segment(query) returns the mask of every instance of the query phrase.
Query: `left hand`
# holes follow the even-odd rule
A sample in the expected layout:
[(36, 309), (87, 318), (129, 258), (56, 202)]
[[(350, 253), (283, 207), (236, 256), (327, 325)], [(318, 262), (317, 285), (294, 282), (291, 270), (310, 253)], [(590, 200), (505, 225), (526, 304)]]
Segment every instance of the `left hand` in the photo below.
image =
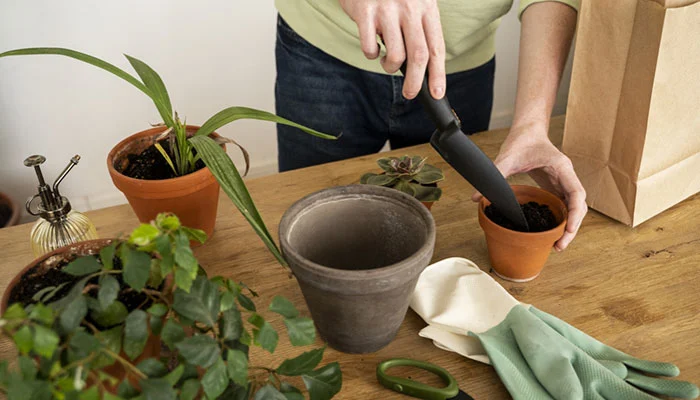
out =
[[(512, 127), (511, 131), (501, 147), (499, 154), (494, 162), (498, 169), (506, 178), (519, 173), (528, 173), (540, 187), (551, 192), (564, 199), (568, 209), (568, 220), (564, 234), (555, 244), (555, 250), (562, 251), (569, 245), (576, 235), (584, 217), (587, 212), (586, 193), (574, 170), (571, 160), (554, 146), (548, 138), (546, 127), (528, 125), (523, 127)], [(482, 196), (477, 192), (472, 197), (473, 201), (478, 202)]]

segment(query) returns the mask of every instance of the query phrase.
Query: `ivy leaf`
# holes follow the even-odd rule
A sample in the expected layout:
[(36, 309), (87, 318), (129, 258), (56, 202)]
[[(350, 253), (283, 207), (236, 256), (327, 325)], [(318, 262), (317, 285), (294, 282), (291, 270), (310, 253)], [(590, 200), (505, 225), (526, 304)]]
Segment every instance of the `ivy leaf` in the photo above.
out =
[(160, 235), (155, 241), (156, 250), (159, 252), (160, 258), (161, 276), (167, 276), (171, 272), (174, 265), (174, 256), (172, 252), (172, 244), (168, 235)]
[(129, 238), (129, 243), (134, 244), (138, 246), (147, 246), (158, 237), (160, 233), (158, 229), (154, 226), (150, 224), (141, 224), (140, 226), (133, 230)]
[(281, 363), (281, 365), (276, 370), (277, 374), (288, 376), (296, 376), (313, 371), (322, 360), (325, 347), (321, 348), (302, 353), (302, 354), (292, 359), (288, 359)]
[(287, 400), (305, 400), (305, 399), (300, 390), (292, 385), (286, 382), (281, 382), (280, 387), (280, 392), (284, 395)]
[(178, 288), (175, 293), (173, 307), (176, 312), (190, 319), (201, 322), (212, 328), (215, 323), (219, 314), (220, 294), (217, 285), (211, 282), (205, 276), (199, 276), (193, 284), (189, 294)]
[(100, 259), (105, 270), (113, 270), (113, 260), (115, 253), (116, 248), (115, 244), (110, 244), (100, 250), (99, 255)]
[(238, 293), (237, 298), (241, 306), (249, 311), (254, 312), (256, 311), (256, 307), (253, 301), (248, 297), (241, 293)]
[(25, 325), (20, 328), (12, 337), (12, 338), (21, 354), (28, 354), (32, 349), (34, 345), (33, 340), (33, 336), (31, 330), (29, 326)]
[(99, 391), (97, 386), (94, 386), (80, 392), (78, 399), (81, 400), (100, 400), (100, 396)]
[(234, 294), (229, 291), (225, 291), (221, 296), (220, 307), (220, 312), (224, 312), (230, 309), (234, 306), (235, 298)]
[(54, 317), (53, 310), (49, 307), (48, 307), (43, 304), (39, 303), (35, 304), (29, 314), (29, 318), (33, 320), (44, 324), (48, 326), (52, 325), (54, 321)]
[(271, 384), (267, 384), (257, 391), (254, 400), (287, 400), (285, 396), (281, 393), (273, 386)]
[(139, 382), (144, 400), (174, 400), (177, 398), (177, 394), (168, 381), (161, 378), (153, 378), (149, 379), (146, 379)]
[(220, 357), (220, 349), (217, 343), (212, 337), (205, 335), (197, 335), (186, 338), (178, 343), (174, 346), (179, 350), (180, 354), (188, 363), (207, 368), (216, 362)]
[(162, 340), (169, 348), (173, 349), (176, 344), (185, 338), (185, 333), (183, 328), (178, 323), (171, 319), (168, 319), (165, 324), (162, 330), (160, 335)]
[(281, 296), (275, 296), (272, 301), (269, 308), (270, 311), (277, 313), (287, 318), (292, 318), (297, 317), (299, 313), (298, 311), (291, 301)]
[(93, 273), (99, 271), (102, 267), (95, 256), (89, 255), (91, 256), (86, 256), (80, 257), (76, 259), (64, 267), (62, 271), (71, 275), (77, 276), (81, 276)]
[(168, 373), (167, 367), (161, 362), (157, 360), (152, 358), (148, 358), (140, 362), (136, 367), (142, 372), (150, 378), (160, 378), (164, 376)]
[(117, 390), (117, 395), (123, 398), (130, 399), (136, 397), (139, 393), (130, 383), (128, 379), (125, 379), (118, 385)]
[(171, 231), (178, 229), (181, 225), (179, 218), (175, 214), (159, 213), (156, 218), (156, 225), (164, 230)]
[(132, 360), (139, 356), (143, 352), (148, 336), (147, 313), (138, 309), (131, 312), (126, 318), (124, 328), (124, 340), (123, 349), (127, 356)]
[(248, 321), (256, 327), (253, 331), (254, 342), (264, 349), (271, 353), (273, 353), (277, 345), (279, 339), (278, 334), (271, 325), (258, 314), (254, 314), (249, 317)]
[(198, 393), (200, 389), (200, 382), (196, 379), (188, 379), (183, 383), (182, 388), (180, 394), (180, 400), (194, 400)]
[(79, 295), (72, 300), (66, 307), (60, 315), (59, 320), (60, 326), (64, 332), (69, 333), (74, 331), (80, 324), (87, 314), (88, 310), (87, 307), (87, 303), (83, 295)]
[(291, 343), (294, 346), (303, 346), (312, 344), (315, 340), (315, 335), (316, 333), (314, 323), (310, 318), (300, 317), (290, 318), (284, 320), (284, 323), (287, 328), (288, 335)]
[(240, 312), (237, 308), (234, 307), (226, 311), (222, 314), (220, 325), (220, 329), (221, 335), (224, 340), (234, 340), (239, 339), (243, 328), (243, 325)]
[(227, 375), (226, 367), (221, 357), (218, 357), (212, 367), (207, 370), (201, 380), (201, 384), (208, 399), (215, 399), (224, 392), (229, 383), (229, 379)]
[(342, 386), (342, 374), (338, 363), (334, 362), (324, 367), (312, 372), (302, 375), (302, 378), (309, 393), (310, 400), (326, 400), (330, 399), (339, 392)]
[(227, 370), (229, 378), (234, 381), (237, 385), (244, 386), (248, 383), (248, 359), (246, 354), (239, 350), (227, 350)]
[(105, 309), (94, 310), (90, 313), (90, 317), (94, 320), (97, 325), (102, 328), (108, 328), (122, 323), (127, 317), (129, 313), (126, 307), (122, 302), (115, 300)]
[(122, 246), (122, 256), (125, 260), (123, 270), (123, 278), (127, 285), (137, 291), (141, 291), (145, 285), (150, 275), (151, 258), (149, 254), (139, 251), (133, 249), (128, 246)]
[(34, 335), (33, 339), (34, 345), (34, 351), (41, 356), (48, 359), (52, 358), (53, 354), (57, 347), (60, 340), (57, 334), (53, 330), (37, 324), (34, 328)]
[(152, 334), (156, 335), (160, 335), (163, 325), (163, 317), (159, 317), (151, 315), (149, 318), (149, 324)]
[(105, 309), (111, 305), (117, 297), (120, 289), (118, 281), (111, 274), (107, 274), (100, 277), (100, 288), (98, 292), (98, 298), (101, 308)]
[(83, 358), (88, 357), (92, 353), (98, 350), (101, 346), (101, 342), (94, 336), (85, 332), (85, 331), (81, 329), (75, 332), (70, 339), (69, 343), (69, 347), (73, 354), (77, 358)]
[(18, 303), (14, 303), (8, 308), (2, 316), (2, 319), (9, 320), (18, 320), (25, 319), (27, 316), (26, 312), (22, 304)]
[[(117, 354), (121, 353), (123, 331), (124, 327), (122, 324), (108, 330), (97, 332), (95, 336), (101, 343), (104, 348), (109, 349), (112, 353)], [(113, 364), (116, 360), (112, 357), (103, 353), (96, 357), (92, 364), (92, 368), (102, 368)]]
[(161, 303), (157, 303), (150, 306), (147, 310), (147, 312), (153, 316), (162, 317), (167, 313), (168, 309), (168, 308), (165, 304)]
[(184, 364), (180, 364), (173, 370), (163, 377), (171, 386), (175, 386), (183, 375), (185, 369), (185, 365)]
[(198, 265), (199, 265), (189, 245), (189, 239), (187, 235), (184, 231), (180, 230), (175, 235), (175, 246), (174, 259), (176, 264), (188, 272), (193, 279), (197, 276)]
[(206, 241), (207, 237), (206, 233), (202, 230), (185, 227), (180, 228), (185, 232), (187, 236), (190, 240), (197, 241), (201, 243), (203, 243)]

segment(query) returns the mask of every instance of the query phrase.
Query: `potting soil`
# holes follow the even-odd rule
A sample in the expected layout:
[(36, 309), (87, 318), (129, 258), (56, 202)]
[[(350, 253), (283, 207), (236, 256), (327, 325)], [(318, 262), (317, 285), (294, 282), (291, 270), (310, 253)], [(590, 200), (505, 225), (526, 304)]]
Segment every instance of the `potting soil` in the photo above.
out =
[[(139, 154), (131, 154), (127, 155), (128, 164), (124, 170), (120, 172), (129, 177), (137, 179), (152, 180), (159, 180), (175, 178), (177, 176), (172, 169), (163, 156), (153, 144)], [(174, 157), (170, 151), (170, 146), (167, 139), (159, 142), (165, 151), (174, 163)], [(195, 165), (197, 171), (206, 165), (200, 160)]]
[[(549, 230), (555, 228), (558, 224), (556, 219), (549, 206), (533, 202), (521, 204), (521, 208), (524, 214), (531, 232), (540, 232)], [(507, 229), (524, 232), (525, 231), (517, 227), (507, 218), (500, 213), (493, 205), (488, 205), (484, 211), (486, 216), (495, 223)]]

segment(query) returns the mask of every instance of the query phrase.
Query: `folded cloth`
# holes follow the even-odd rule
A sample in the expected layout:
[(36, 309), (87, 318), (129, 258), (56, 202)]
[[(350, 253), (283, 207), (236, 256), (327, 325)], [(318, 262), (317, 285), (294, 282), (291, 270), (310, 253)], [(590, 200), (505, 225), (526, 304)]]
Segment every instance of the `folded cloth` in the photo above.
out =
[(517, 301), (499, 284), (470, 261), (462, 258), (450, 258), (427, 267), (419, 278), (410, 305), (429, 325), (419, 332), (420, 336), (431, 339), (437, 347), (492, 365), (514, 399), (613, 399), (618, 400), (655, 399), (654, 395), (692, 399), (698, 397), (698, 387), (688, 382), (656, 378), (648, 375), (677, 376), (680, 371), (672, 364), (638, 359), (604, 344), (557, 318), (531, 306)]

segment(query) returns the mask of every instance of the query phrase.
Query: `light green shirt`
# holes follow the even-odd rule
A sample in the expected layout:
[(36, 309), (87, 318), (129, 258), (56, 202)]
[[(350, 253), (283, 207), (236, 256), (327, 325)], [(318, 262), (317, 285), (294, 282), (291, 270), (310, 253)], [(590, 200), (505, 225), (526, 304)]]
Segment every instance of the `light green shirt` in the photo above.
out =
[[(438, 0), (442, 26), (446, 49), (446, 72), (451, 73), (463, 71), (477, 67), (489, 61), (495, 54), (495, 33), (501, 18), (512, 8), (513, 0)], [(328, 54), (348, 64), (364, 70), (380, 73), (385, 73), (378, 60), (368, 60), (361, 49), (357, 25), (344, 11), (337, 0), (275, 0), (276, 7), (282, 17), (301, 37)], [(581, 0), (520, 0), (519, 15), (529, 6), (535, 3), (546, 1), (557, 1), (568, 5), (577, 10)]]

